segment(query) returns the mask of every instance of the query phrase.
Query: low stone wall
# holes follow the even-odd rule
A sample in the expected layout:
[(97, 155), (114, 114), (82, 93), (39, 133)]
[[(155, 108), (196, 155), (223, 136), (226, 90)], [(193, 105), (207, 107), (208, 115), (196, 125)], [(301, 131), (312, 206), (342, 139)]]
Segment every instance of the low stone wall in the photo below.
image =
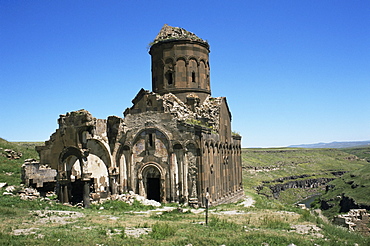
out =
[(23, 183), (27, 186), (36, 186), (33, 188), (37, 188), (44, 187), (44, 184), (56, 183), (56, 179), (57, 171), (45, 165), (40, 165), (40, 163), (33, 159), (27, 159), (23, 165), (22, 164), (21, 175), (22, 183)]

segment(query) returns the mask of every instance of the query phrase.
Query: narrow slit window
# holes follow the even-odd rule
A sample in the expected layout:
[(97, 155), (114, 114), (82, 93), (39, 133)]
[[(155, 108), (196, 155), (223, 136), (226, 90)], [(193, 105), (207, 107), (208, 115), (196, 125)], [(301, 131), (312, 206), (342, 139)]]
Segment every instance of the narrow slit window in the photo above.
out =
[(167, 77), (168, 85), (172, 85), (173, 83), (173, 73), (172, 72), (168, 72), (167, 75)]
[(192, 75), (192, 82), (196, 82), (196, 81), (195, 78), (196, 80), (195, 76), (195, 72), (193, 70)]
[(149, 146), (152, 147), (153, 147), (153, 143), (154, 145), (153, 140), (153, 135), (151, 134), (149, 134)]

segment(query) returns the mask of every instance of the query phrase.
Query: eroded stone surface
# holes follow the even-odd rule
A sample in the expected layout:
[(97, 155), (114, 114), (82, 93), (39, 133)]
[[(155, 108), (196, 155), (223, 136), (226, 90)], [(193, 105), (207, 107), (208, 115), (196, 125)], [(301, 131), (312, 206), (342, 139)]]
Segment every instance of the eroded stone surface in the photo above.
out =
[(212, 97), (210, 83), (209, 48), (208, 43), (186, 30), (165, 25), (156, 38), (149, 51), (152, 58), (152, 91), (141, 89), (132, 101), (133, 105), (124, 111), (124, 117), (110, 116), (106, 119), (96, 119), (91, 113), (84, 109), (60, 115), (58, 121), (59, 127), (45, 144), (36, 148), (40, 156), (40, 162), (29, 161), (23, 165), (23, 183), (45, 192), (55, 188), (61, 203), (83, 204), (87, 207), (93, 201), (104, 200), (111, 196), (126, 194), (130, 191), (148, 200), (154, 200), (159, 203), (168, 202), (176, 202), (196, 206), (205, 206), (207, 200), (210, 206), (223, 203), (234, 202), (243, 197), (241, 159), (241, 136), (232, 134), (231, 127), (231, 114), (225, 97)]

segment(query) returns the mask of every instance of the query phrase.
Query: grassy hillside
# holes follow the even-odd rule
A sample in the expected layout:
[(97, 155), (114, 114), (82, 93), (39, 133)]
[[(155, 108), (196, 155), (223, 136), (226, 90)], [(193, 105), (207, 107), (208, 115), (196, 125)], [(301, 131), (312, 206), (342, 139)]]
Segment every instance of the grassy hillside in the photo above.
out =
[[(367, 165), (366, 161), (358, 158), (354, 155), (337, 149), (299, 149), (283, 148), (273, 149), (242, 149), (242, 157), (244, 172), (243, 179), (246, 189), (253, 192), (258, 186), (261, 193), (272, 196), (272, 193), (269, 187), (279, 184), (285, 184), (289, 182), (307, 180), (330, 179), (337, 178), (336, 174), (342, 172), (346, 172), (359, 169)], [(288, 189), (280, 193), (279, 199), (287, 203), (294, 203), (305, 197), (322, 192), (322, 187), (315, 187), (305, 190), (297, 188)]]
[(340, 149), (343, 151), (354, 155), (361, 159), (363, 159), (367, 161), (368, 162), (370, 162), (370, 148), (369, 146), (366, 146), (362, 147), (348, 148)]
[(329, 216), (341, 212), (347, 212), (350, 207), (370, 209), (370, 147), (364, 147), (362, 148), (348, 148), (341, 150), (359, 157), (359, 158), (367, 161), (367, 165), (364, 166), (356, 170), (354, 170), (345, 174), (341, 177), (333, 181), (328, 184), (330, 188), (327, 193), (326, 193), (320, 198), (327, 210), (325, 213)]
[[(32, 142), (9, 142), (1, 138), (0, 139), (0, 182), (5, 182), (11, 185), (19, 185), (21, 181), (20, 177), (21, 173), (21, 167), (24, 162), (24, 160), (32, 158), (34, 159), (38, 159), (38, 155), (35, 150), (35, 146), (43, 144), (39, 142), (30, 143)], [(17, 153), (16, 155), (21, 158), (17, 159), (10, 159), (7, 157), (8, 153), (5, 150), (9, 149)]]
[(328, 191), (329, 192), (322, 197), (325, 199), (330, 199), (341, 196), (345, 196), (349, 198), (354, 199), (356, 203), (365, 205), (370, 206), (370, 164), (357, 170), (345, 174), (341, 177), (329, 183), (333, 187)]
[[(254, 207), (244, 207), (237, 204), (222, 205), (210, 208), (209, 225), (205, 226), (205, 214), (203, 210), (190, 211), (189, 208), (175, 209), (171, 212), (149, 211), (150, 207), (144, 207), (136, 205), (130, 207), (122, 202), (112, 201), (86, 209), (64, 206), (52, 200), (39, 199), (28, 201), (21, 200), (18, 196), (3, 195), (3, 189), (0, 189), (0, 222), (0, 245), (183, 245), (287, 245), (291, 244), (300, 245), (370, 245), (370, 238), (346, 230), (332, 225), (324, 221), (317, 215), (282, 202), (278, 200), (255, 194), (253, 187), (262, 184), (262, 181), (273, 181), (282, 177), (305, 174), (307, 177), (331, 175), (331, 170), (349, 170), (364, 167), (365, 162), (357, 159), (351, 154), (339, 151), (325, 150), (293, 150), (281, 149), (257, 150), (243, 149), (244, 178), (246, 191), (255, 201)], [(20, 184), (20, 167), (25, 159), (38, 157), (34, 147), (40, 143), (10, 143), (0, 138), (0, 150), (10, 149), (23, 154), (19, 160), (10, 160), (0, 155), (0, 183), (4, 180), (10, 184)], [(136, 238), (129, 234), (133, 232), (146, 231), (147, 233)], [(175, 204), (166, 204), (166, 206), (178, 206)]]

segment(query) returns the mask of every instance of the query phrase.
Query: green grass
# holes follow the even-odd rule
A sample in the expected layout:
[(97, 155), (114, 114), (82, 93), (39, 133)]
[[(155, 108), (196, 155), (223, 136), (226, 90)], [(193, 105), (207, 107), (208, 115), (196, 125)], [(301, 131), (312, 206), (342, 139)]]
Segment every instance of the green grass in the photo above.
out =
[[(38, 159), (38, 155), (35, 150), (35, 146), (43, 144), (37, 142), (33, 143), (21, 142), (17, 143), (13, 142), (9, 142), (1, 138), (0, 139), (0, 182), (5, 182), (9, 185), (19, 185), (21, 181), (20, 176), (21, 178), (21, 167), (24, 162), (24, 160), (29, 159)], [(5, 154), (4, 149), (10, 149), (14, 151), (22, 153), (22, 158), (15, 160), (10, 160), (1, 154)]]
[(339, 149), (344, 152), (349, 153), (358, 157), (358, 158), (366, 160), (368, 162), (370, 162), (370, 147), (368, 146), (364, 147), (359, 147), (347, 148)]
[(118, 201), (108, 200), (100, 204), (93, 204), (91, 205), (91, 209), (99, 210), (104, 209), (108, 209), (114, 211), (115, 213), (119, 213), (131, 211), (144, 211), (154, 209), (154, 207), (152, 206), (148, 206), (144, 205), (135, 199), (132, 205), (131, 205), (123, 201)]
[[(367, 165), (367, 161), (360, 159), (356, 159), (352, 153), (348, 153), (337, 149), (305, 149), (283, 148), (274, 148), (270, 149), (242, 149), (242, 158), (244, 171), (243, 180), (246, 190), (254, 192), (257, 186), (264, 186), (260, 192), (272, 197), (272, 194), (269, 185), (286, 183), (295, 180), (295, 181), (308, 179), (327, 178), (337, 178), (332, 172), (344, 171), (344, 172), (356, 170)], [(283, 191), (279, 199), (286, 203), (292, 203), (297, 202), (304, 198), (314, 194), (323, 192), (319, 189), (305, 189), (300, 191), (296, 188), (296, 192), (290, 191)], [(277, 180), (283, 177), (301, 176), (305, 177), (286, 180)]]
[[(370, 238), (349, 232), (344, 229), (325, 223), (318, 217), (305, 210), (301, 210), (286, 203), (294, 201), (298, 193), (300, 197), (305, 197), (305, 192), (300, 190), (285, 191), (280, 195), (285, 198), (280, 200), (272, 199), (256, 194), (253, 186), (282, 177), (294, 175), (307, 174), (315, 177), (326, 175), (332, 170), (359, 170), (343, 175), (343, 182), (348, 182), (349, 178), (356, 179), (353, 183), (368, 186), (368, 164), (362, 160), (350, 160), (346, 158), (354, 154), (333, 150), (303, 150), (271, 149), (269, 150), (243, 150), (244, 166), (262, 168), (273, 167), (279, 170), (251, 173), (244, 169), (243, 175), (246, 193), (255, 200), (254, 207), (245, 208), (236, 204), (230, 204), (217, 206), (210, 209), (209, 224), (205, 225), (205, 215), (175, 210), (158, 214), (154, 212), (137, 214), (133, 211), (145, 211), (152, 208), (136, 203), (132, 206), (118, 201), (111, 201), (86, 209), (64, 206), (56, 202), (39, 199), (31, 201), (25, 201), (16, 196), (2, 196), (3, 188), (0, 192), (0, 245), (158, 245), (260, 245), (264, 244), (275, 245), (288, 245), (293, 243), (297, 245), (370, 245)], [(24, 154), (21, 159), (10, 161), (1, 157), (0, 173), (13, 172), (12, 176), (5, 174), (1, 177), (8, 177), (9, 183), (16, 185), (20, 183), (19, 170), (25, 158), (37, 158), (37, 154), (33, 147), (37, 144), (17, 143), (10, 143), (0, 139), (0, 147), (20, 151)], [(84, 216), (64, 225), (52, 222), (40, 224), (39, 218), (32, 210), (65, 210), (82, 212)], [(309, 234), (301, 235), (291, 230), (290, 225), (307, 224), (319, 226), (325, 238), (318, 238)], [(129, 237), (124, 233), (129, 228), (152, 228), (152, 233), (142, 235), (138, 238)], [(16, 229), (29, 229), (33, 228), (34, 234), (16, 236), (11, 233)], [(230, 215), (221, 212), (235, 210), (243, 214)], [(346, 188), (339, 183), (337, 188)], [(122, 233), (113, 233), (119, 229)]]
[[(269, 201), (266, 197), (257, 196), (256, 207), (244, 208), (234, 204), (219, 206), (211, 208), (208, 226), (204, 224), (205, 219), (204, 214), (198, 214), (187, 212), (182, 214), (179, 209), (165, 213), (159, 218), (155, 211), (148, 214), (139, 214), (129, 213), (126, 209), (117, 211), (117, 207), (111, 206), (103, 210), (89, 209), (81, 209), (64, 206), (66, 210), (73, 210), (84, 213), (85, 217), (77, 219), (71, 223), (63, 225), (56, 223), (39, 224), (35, 213), (29, 213), (33, 210), (61, 209), (61, 205), (54, 202), (38, 200), (32, 201), (21, 201), (16, 197), (0, 197), (0, 218), (3, 222), (0, 226), (0, 245), (147, 245), (185, 245), (189, 244), (198, 245), (260, 245), (265, 242), (271, 245), (288, 245), (292, 243), (299, 245), (352, 245), (356, 243), (367, 246), (370, 242), (369, 238), (325, 224), (307, 211), (281, 204), (277, 201)], [(323, 227), (321, 232), (326, 239), (319, 238), (309, 235), (303, 235), (290, 231), (290, 224), (305, 224), (308, 223), (315, 224)], [(124, 234), (126, 228), (144, 228), (153, 229), (148, 235), (142, 235), (138, 238), (131, 238)], [(35, 234), (15, 236), (10, 233), (16, 229), (26, 229), (35, 228)], [(233, 210), (244, 211), (244, 214), (232, 215), (212, 214), (215, 212)], [(117, 230), (121, 231), (120, 235), (113, 233)]]
[(171, 225), (168, 223), (160, 223), (156, 222), (152, 227), (152, 231), (149, 235), (154, 239), (157, 239), (162, 240), (168, 237), (174, 236), (177, 230), (177, 228), (175, 225)]

